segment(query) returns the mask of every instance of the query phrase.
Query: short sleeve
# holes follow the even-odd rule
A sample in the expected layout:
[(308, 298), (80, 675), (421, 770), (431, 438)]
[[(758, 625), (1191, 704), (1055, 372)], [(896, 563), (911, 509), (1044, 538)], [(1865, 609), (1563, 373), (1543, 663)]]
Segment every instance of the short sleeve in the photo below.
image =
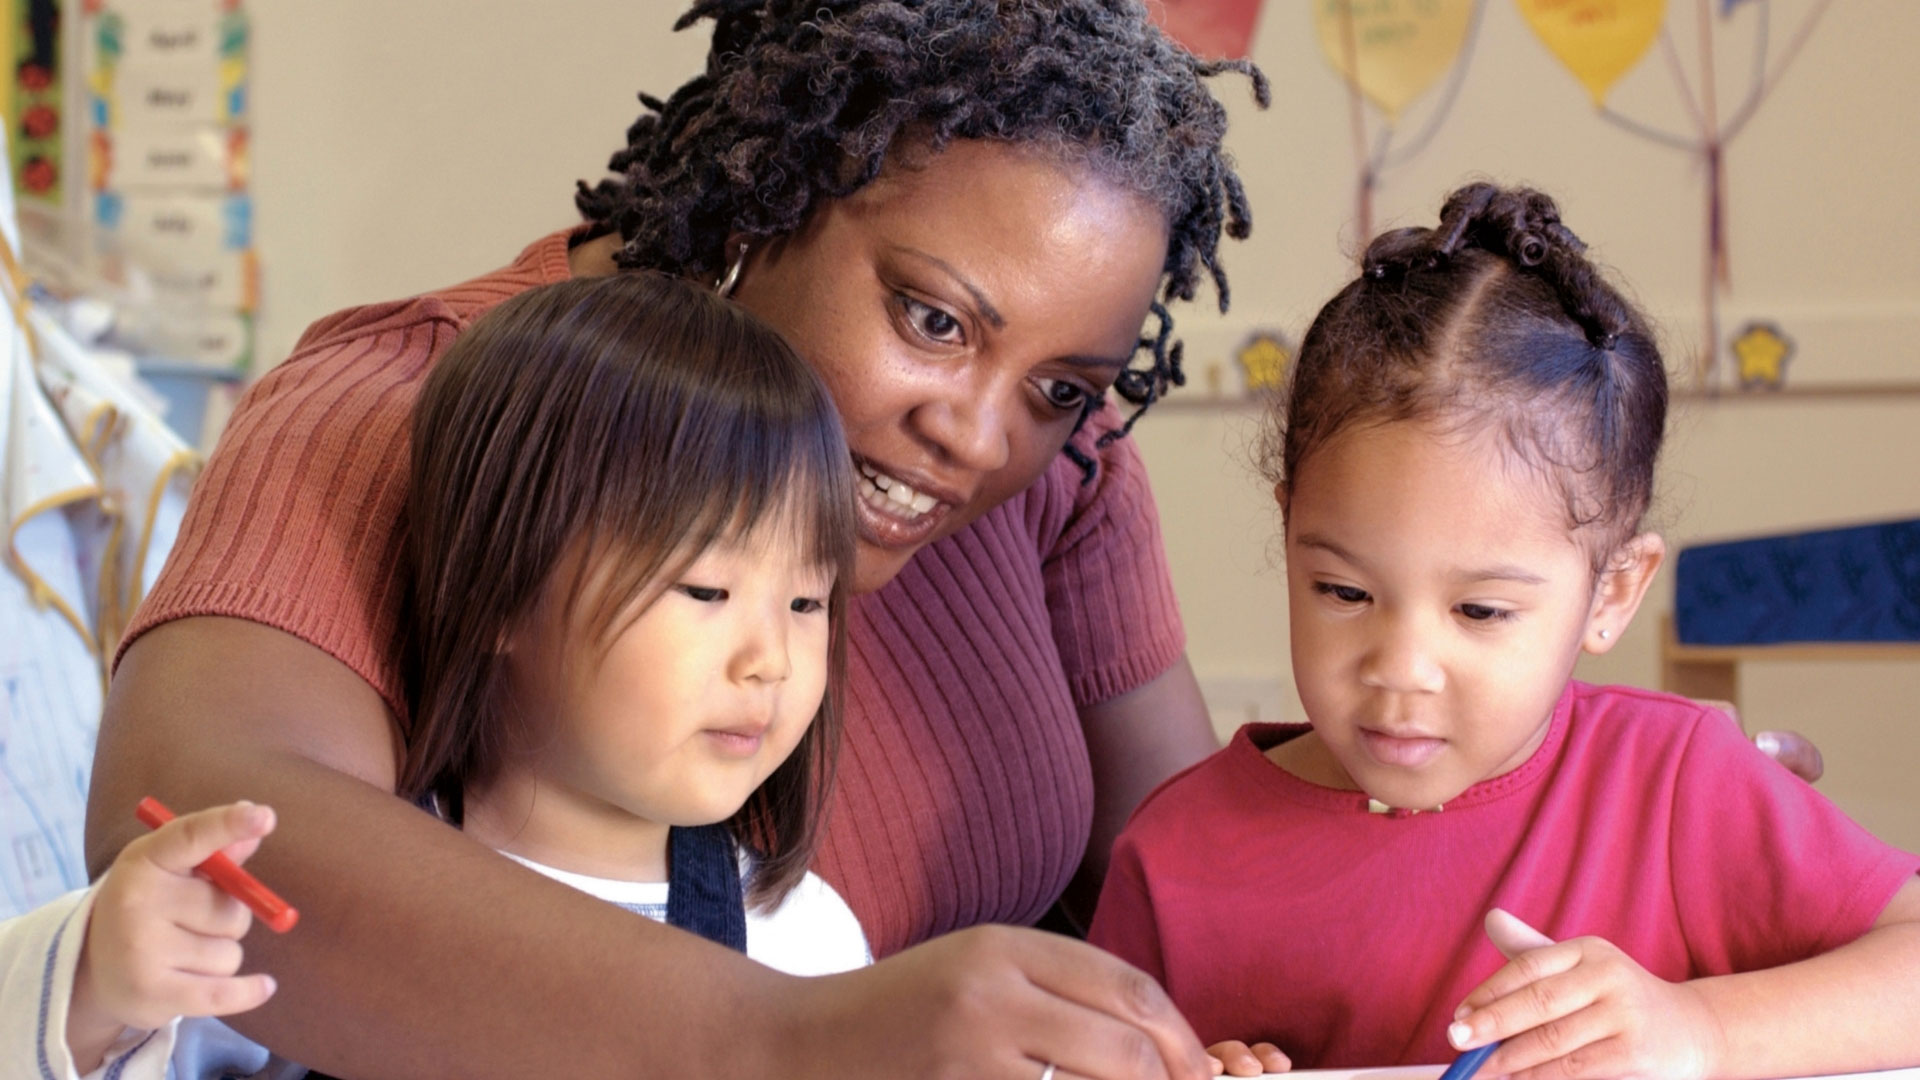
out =
[(1133, 440), (1120, 437), (1101, 449), (1096, 442), (1121, 422), (1113, 408), (1096, 412), (1071, 443), (1098, 463), (1092, 479), (1064, 454), (1039, 482), (1044, 488), (1029, 515), (1040, 543), (1049, 617), (1076, 708), (1096, 704), (1137, 688), (1168, 670), (1185, 650), (1185, 635), (1172, 586), (1160, 526), (1144, 463)]
[(345, 663), (378, 691), (398, 715), (404, 708), (395, 641), (404, 581), (400, 573), (412, 403), (429, 364), (451, 341), (459, 326), (450, 318), (422, 317), (421, 301), (367, 310), (358, 330), (300, 352), (259, 381), (243, 398), (192, 493), (174, 550), (125, 635), (121, 652), (143, 632), (173, 619), (207, 615), (243, 618), (291, 633)]
[(857, 917), (834, 889), (815, 874), (808, 872), (773, 913), (748, 912), (748, 954), (753, 959), (788, 974), (807, 976), (834, 974), (870, 965), (874, 961)]
[(1920, 858), (1883, 843), (1807, 784), (1754, 748), (1733, 724), (1700, 721), (1685, 746), (1674, 797), (1671, 858), (1676, 903), (1695, 975), (1727, 974), (1775, 967), (1824, 953), (1852, 941), (1870, 929), (1894, 894), (1920, 869)]
[(1164, 987), (1166, 982), (1165, 966), (1154, 909), (1139, 848), (1129, 829), (1116, 844), (1088, 935), (1089, 942), (1147, 973)]

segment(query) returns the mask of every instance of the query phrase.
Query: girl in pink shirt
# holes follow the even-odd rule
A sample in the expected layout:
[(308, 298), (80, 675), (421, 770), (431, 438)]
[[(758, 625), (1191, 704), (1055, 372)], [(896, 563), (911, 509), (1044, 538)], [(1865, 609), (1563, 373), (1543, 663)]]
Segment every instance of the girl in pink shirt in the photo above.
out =
[(1305, 338), (1271, 443), (1271, 476), (1284, 519), (1293, 667), (1309, 724), (1255, 726), (1148, 798), (1121, 836), (1093, 926), (1092, 939), (1157, 976), (1226, 1072), (1425, 1063), (1501, 1040), (1483, 1072), (1531, 1077), (1770, 1077), (1920, 1064), (1920, 859), (1882, 844), (1751, 747), (1724, 715), (1672, 696), (1572, 682), (1579, 655), (1606, 653), (1626, 630), (1665, 554), (1660, 536), (1643, 530), (1668, 403), (1663, 364), (1647, 321), (1596, 271), (1546, 195), (1476, 183), (1448, 198), (1438, 227), (1393, 230), (1371, 243), (1362, 274), (1322, 309)]

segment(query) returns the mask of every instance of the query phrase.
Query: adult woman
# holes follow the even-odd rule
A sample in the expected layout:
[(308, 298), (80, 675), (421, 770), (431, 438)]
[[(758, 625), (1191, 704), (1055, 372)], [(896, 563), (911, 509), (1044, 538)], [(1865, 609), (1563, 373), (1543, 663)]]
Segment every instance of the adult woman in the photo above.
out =
[(1215, 72), (1164, 41), (1134, 0), (706, 0), (687, 19), (716, 18), (709, 70), (636, 122), (610, 182), (581, 194), (588, 227), (535, 242), (512, 267), (448, 291), (323, 319), (246, 401), (198, 489), (179, 548), (129, 634), (102, 730), (89, 829), (91, 857), (103, 861), (127, 838), (126, 808), (148, 791), (187, 807), (269, 792), (283, 825), (255, 864), (302, 903), (302, 934), (249, 946), (283, 979), (274, 1003), (239, 1024), (290, 1057), (347, 1075), (608, 1073), (647, 1064), (708, 1073), (723, 1047), (729, 1073), (1202, 1076), (1198, 1046), (1149, 980), (1067, 940), (1017, 931), (972, 931), (909, 950), (864, 972), (799, 984), (538, 882), (386, 796), (407, 719), (394, 628), (402, 434), (414, 386), (454, 333), (496, 301), (541, 281), (641, 266), (712, 280), (785, 332), (828, 381), (864, 477), (859, 562), (846, 747), (822, 870), (847, 895), (881, 954), (977, 922), (1033, 920), (1061, 893), (1088, 850), (1087, 880), (1097, 879), (1110, 836), (1147, 786), (1213, 747), (1188, 668), (1139, 461), (1098, 406), (1110, 385), (1143, 404), (1180, 377), (1162, 334), (1148, 370), (1126, 370), (1156, 298), (1191, 298), (1206, 273), (1227, 300), (1214, 252), (1221, 232), (1245, 235), (1245, 200), (1219, 145), (1225, 118), (1200, 81)]

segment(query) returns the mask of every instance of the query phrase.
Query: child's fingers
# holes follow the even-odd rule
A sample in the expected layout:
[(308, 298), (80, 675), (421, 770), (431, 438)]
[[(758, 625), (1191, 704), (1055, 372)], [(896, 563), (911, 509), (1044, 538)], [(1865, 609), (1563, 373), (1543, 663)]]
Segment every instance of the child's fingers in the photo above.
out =
[(176, 907), (172, 921), (177, 926), (196, 935), (236, 940), (243, 938), (250, 928), (253, 917), (251, 910), (242, 902), (209, 883), (205, 890), (196, 890), (193, 903)]
[(1463, 1019), (1468, 1013), (1484, 1008), (1495, 1001), (1513, 994), (1528, 985), (1572, 969), (1579, 964), (1582, 953), (1578, 943), (1561, 943), (1520, 953), (1469, 993), (1455, 1012), (1456, 1019)]
[(243, 975), (210, 976), (182, 973), (177, 976), (172, 997), (177, 1005), (174, 1015), (216, 1017), (236, 1014), (256, 1008), (266, 1002), (275, 993), (277, 986), (272, 976), (262, 973)]
[(1226, 1075), (1238, 1077), (1260, 1076), (1265, 1070), (1251, 1048), (1243, 1042), (1236, 1040), (1227, 1040), (1208, 1047), (1207, 1054), (1222, 1065)]
[(1487, 1075), (1506, 1074), (1509, 1080), (1593, 1080), (1630, 1075), (1634, 1072), (1625, 1041), (1616, 1035), (1602, 1034), (1558, 1053), (1538, 1052), (1535, 1046), (1522, 1046), (1516, 1049), (1511, 1043), (1504, 1045), (1482, 1066)]
[[(1577, 944), (1569, 943), (1522, 954), (1468, 996), (1467, 1002), (1474, 1007), (1448, 1027), (1449, 1040), (1457, 1050), (1468, 1050), (1498, 1040), (1508, 1040), (1562, 1020), (1589, 1007), (1600, 997), (1600, 985), (1580, 965), (1581, 952)], [(1476, 1001), (1485, 991), (1491, 1000)]]
[(244, 864), (258, 849), (262, 842), (262, 837), (257, 836), (248, 838), (222, 848), (221, 852), (237, 865)]
[(240, 942), (232, 938), (207, 936), (181, 931), (174, 936), (168, 947), (170, 966), (173, 971), (187, 975), (223, 978), (236, 975), (244, 958), (244, 951)]
[(1490, 941), (1507, 959), (1512, 960), (1521, 953), (1555, 944), (1553, 940), (1509, 912), (1499, 908), (1489, 909), (1484, 921), (1484, 929)]
[(157, 866), (171, 873), (185, 875), (216, 852), (242, 842), (255, 841), (271, 832), (275, 824), (273, 809), (244, 801), (206, 809), (181, 816), (142, 839), (142, 855)]
[(1275, 1045), (1263, 1042), (1255, 1045), (1252, 1049), (1265, 1071), (1269, 1073), (1277, 1073), (1291, 1071), (1291, 1059)]

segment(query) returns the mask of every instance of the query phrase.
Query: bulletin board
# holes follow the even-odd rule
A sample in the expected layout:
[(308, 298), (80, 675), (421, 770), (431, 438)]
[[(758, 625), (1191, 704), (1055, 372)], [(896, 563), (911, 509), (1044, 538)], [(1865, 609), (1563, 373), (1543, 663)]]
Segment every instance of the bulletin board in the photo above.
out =
[(125, 299), (123, 332), (146, 349), (193, 367), (243, 372), (251, 363), (254, 312), (258, 304), (258, 262), (252, 235), (249, 130), (249, 15), (241, 0), (86, 0), (84, 14), (92, 251), (99, 277)]

